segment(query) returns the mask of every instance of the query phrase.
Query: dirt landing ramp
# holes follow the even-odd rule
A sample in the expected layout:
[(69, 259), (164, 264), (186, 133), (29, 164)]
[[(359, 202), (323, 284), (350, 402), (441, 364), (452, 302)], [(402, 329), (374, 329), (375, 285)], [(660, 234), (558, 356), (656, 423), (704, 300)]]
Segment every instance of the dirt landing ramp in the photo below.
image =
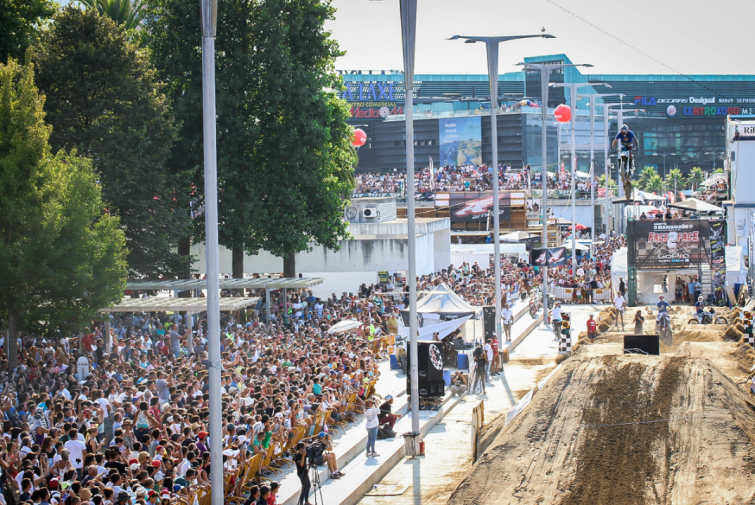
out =
[(451, 505), (474, 504), (602, 504), (619, 505), (664, 504), (670, 505), (755, 503), (751, 497), (755, 484), (755, 411), (747, 395), (706, 359), (683, 357), (622, 356), (576, 357), (564, 362), (560, 371), (537, 393), (528, 407), (506, 427), (499, 421), (499, 433), (489, 448), (461, 482), (449, 501)]

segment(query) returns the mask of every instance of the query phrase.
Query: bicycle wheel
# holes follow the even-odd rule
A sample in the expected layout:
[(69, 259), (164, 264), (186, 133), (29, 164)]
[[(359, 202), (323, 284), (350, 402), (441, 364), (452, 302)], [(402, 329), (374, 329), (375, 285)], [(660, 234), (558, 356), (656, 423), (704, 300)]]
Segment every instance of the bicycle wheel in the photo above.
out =
[(723, 325), (728, 324), (726, 318), (720, 316), (716, 316), (715, 320), (715, 324), (721, 324)]
[(696, 324), (694, 325), (700, 324), (698, 320), (695, 318), (693, 318), (688, 321), (688, 324)]

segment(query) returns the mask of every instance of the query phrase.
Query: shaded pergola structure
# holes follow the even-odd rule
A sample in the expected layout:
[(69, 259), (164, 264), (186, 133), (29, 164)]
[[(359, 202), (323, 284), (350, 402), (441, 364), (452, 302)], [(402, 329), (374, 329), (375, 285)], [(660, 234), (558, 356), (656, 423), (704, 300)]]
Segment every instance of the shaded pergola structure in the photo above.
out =
[[(207, 311), (207, 301), (205, 297), (177, 298), (178, 291), (195, 290), (205, 290), (207, 286), (207, 279), (176, 279), (174, 280), (149, 280), (127, 281), (126, 290), (137, 291), (172, 291), (174, 296), (168, 297), (162, 296), (149, 298), (127, 297), (120, 302), (112, 306), (102, 308), (97, 311), (104, 314), (119, 313), (152, 312), (186, 312), (190, 315)], [(324, 278), (287, 278), (270, 276), (265, 278), (220, 279), (219, 284), (220, 289), (241, 290), (248, 289), (265, 290), (266, 310), (266, 321), (270, 322), (270, 292), (274, 290), (283, 290), (284, 296), (287, 289), (299, 289), (308, 288), (324, 283)], [(257, 303), (260, 297), (237, 297), (220, 297), (220, 312), (234, 312)], [(105, 332), (107, 353), (111, 350), (109, 317), (105, 317)]]

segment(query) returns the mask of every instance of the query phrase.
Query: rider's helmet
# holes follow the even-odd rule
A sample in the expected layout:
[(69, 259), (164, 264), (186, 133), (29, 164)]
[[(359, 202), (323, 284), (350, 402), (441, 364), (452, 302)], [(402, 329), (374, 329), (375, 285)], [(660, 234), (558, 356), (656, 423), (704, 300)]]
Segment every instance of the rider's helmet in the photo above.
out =
[(559, 306), (559, 307), (561, 306), (560, 302), (556, 301), (558, 302), (555, 302), (555, 306)]
[(701, 296), (699, 296), (698, 299), (699, 302), (702, 302), (703, 301), (703, 297)]
[(665, 296), (664, 298), (664, 295), (660, 295), (659, 298), (660, 300), (664, 300)]
[(621, 128), (621, 132), (624, 133), (628, 132), (629, 130), (628, 126), (626, 124), (622, 124)]

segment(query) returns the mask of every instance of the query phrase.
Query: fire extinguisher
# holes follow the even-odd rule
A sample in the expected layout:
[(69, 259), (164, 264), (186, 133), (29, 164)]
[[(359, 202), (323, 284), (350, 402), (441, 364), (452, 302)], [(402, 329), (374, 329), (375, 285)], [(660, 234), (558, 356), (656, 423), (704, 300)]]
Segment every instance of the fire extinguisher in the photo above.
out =
[(419, 447), (420, 451), (419, 455), (424, 456), (425, 454), (425, 441), (423, 440), (419, 442)]

